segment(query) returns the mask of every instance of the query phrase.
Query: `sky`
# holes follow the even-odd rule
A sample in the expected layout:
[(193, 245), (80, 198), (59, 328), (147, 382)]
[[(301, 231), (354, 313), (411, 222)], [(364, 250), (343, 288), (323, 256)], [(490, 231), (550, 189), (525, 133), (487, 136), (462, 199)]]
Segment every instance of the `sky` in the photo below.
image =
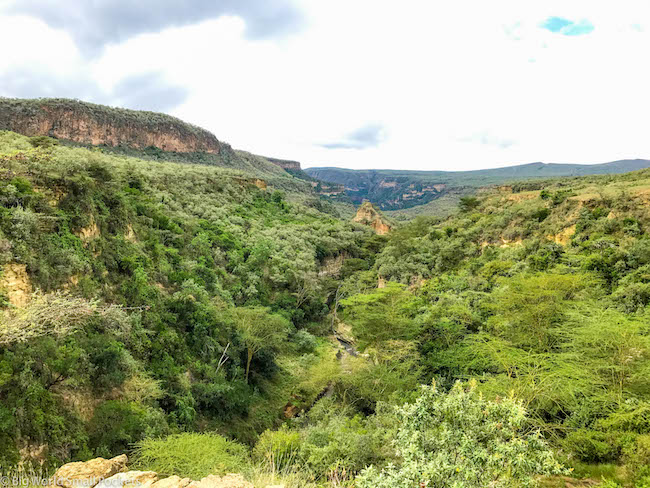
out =
[(233, 147), (268, 156), (300, 161), (303, 166), (335, 166), (359, 169), (469, 170), (541, 161), (556, 163), (596, 163), (629, 158), (650, 158), (650, 140), (646, 119), (650, 111), (650, 3), (646, 0), (453, 0), (0, 0), (0, 97), (67, 97), (122, 107), (165, 112), (205, 128)]

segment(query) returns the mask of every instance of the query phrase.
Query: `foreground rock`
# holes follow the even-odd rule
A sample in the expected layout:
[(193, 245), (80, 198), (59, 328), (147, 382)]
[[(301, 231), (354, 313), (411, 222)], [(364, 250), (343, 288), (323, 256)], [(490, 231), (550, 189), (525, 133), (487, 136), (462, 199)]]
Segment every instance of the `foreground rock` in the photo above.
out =
[(58, 469), (52, 479), (52, 483), (65, 488), (93, 487), (103, 480), (109, 478), (118, 473), (125, 471), (128, 459), (126, 455), (122, 455), (108, 460), (102, 458), (98, 458), (85, 462), (75, 462), (67, 464)]
[(152, 471), (127, 471), (127, 455), (122, 455), (108, 460), (102, 458), (98, 458), (85, 462), (76, 462), (67, 464), (58, 469), (52, 478), (50, 483), (66, 488), (203, 488), (254, 488), (253, 484), (249, 483), (241, 474), (228, 474), (222, 477), (213, 474), (196, 481), (174, 475), (169, 477), (160, 478), (158, 474)]

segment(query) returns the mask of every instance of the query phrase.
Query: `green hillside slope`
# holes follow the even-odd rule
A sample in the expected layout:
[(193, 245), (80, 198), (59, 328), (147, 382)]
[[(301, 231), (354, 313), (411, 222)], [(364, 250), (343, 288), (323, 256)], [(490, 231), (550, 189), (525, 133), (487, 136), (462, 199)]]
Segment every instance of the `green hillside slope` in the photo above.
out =
[(478, 189), (447, 217), (420, 217), (380, 235), (337, 215), (330, 203), (316, 197), (311, 183), (282, 172), (272, 184), (254, 173), (211, 165), (145, 160), (0, 131), (0, 468), (50, 470), (63, 462), (128, 453), (132, 468), (191, 478), (241, 471), (255, 486), (376, 488), (425, 483), (470, 488), (489, 486), (594, 486), (604, 479), (610, 487), (644, 487), (650, 480), (650, 391), (647, 380), (650, 367), (650, 169), (626, 174), (540, 179)]

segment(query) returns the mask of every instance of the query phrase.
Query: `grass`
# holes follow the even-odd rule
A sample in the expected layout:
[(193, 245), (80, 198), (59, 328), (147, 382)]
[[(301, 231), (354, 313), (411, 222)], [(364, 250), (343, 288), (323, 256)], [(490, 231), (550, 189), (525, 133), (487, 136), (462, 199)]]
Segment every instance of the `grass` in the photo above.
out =
[(244, 471), (249, 465), (248, 451), (244, 446), (213, 433), (181, 433), (158, 439), (147, 439), (139, 442), (135, 445), (133, 468), (137, 469), (154, 471), (163, 476), (177, 475), (183, 478), (187, 477), (197, 480), (211, 474), (222, 475), (227, 473)]
[(623, 468), (614, 464), (598, 464), (576, 463), (574, 466), (574, 471), (572, 472), (572, 476), (583, 479), (586, 478), (598, 480), (610, 480), (622, 484), (625, 482), (626, 478), (624, 475)]
[(46, 486), (48, 481), (53, 473), (46, 471), (42, 466), (29, 464), (22, 464), (7, 470), (0, 466), (0, 487), (11, 486), (26, 488)]

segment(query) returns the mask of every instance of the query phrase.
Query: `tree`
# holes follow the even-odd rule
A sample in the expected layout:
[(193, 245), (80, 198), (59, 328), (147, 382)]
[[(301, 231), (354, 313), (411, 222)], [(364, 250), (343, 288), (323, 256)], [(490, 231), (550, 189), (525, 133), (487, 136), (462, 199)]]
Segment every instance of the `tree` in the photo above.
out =
[(459, 207), (462, 212), (468, 212), (475, 209), (479, 206), (479, 200), (475, 197), (470, 196), (466, 196), (461, 198), (459, 202)]
[(246, 382), (248, 382), (250, 367), (254, 355), (263, 350), (275, 351), (286, 341), (289, 331), (290, 323), (283, 317), (276, 314), (272, 314), (268, 308), (262, 307), (239, 307), (232, 310), (233, 317), (247, 350), (246, 373)]
[(407, 291), (405, 286), (397, 283), (389, 282), (385, 288), (376, 289), (369, 293), (359, 294), (346, 299), (341, 302), (345, 307), (345, 319), (350, 322), (354, 336), (362, 349), (371, 345), (375, 345), (388, 340), (406, 340), (415, 336), (420, 328), (412, 318), (409, 307), (413, 302), (413, 296)]
[(557, 474), (564, 471), (538, 432), (529, 430), (524, 408), (521, 404), (509, 398), (498, 401), (488, 401), (475, 391), (475, 384), (463, 385), (457, 382), (448, 394), (441, 393), (433, 386), (424, 387), (420, 399), (396, 410), (401, 424), (395, 439), (395, 446), (402, 462), (399, 466), (389, 465), (381, 471), (374, 467), (367, 468), (357, 479), (357, 487), (362, 488), (410, 488), (418, 486), (466, 488), (531, 486), (534, 481), (533, 476), (537, 474)]

